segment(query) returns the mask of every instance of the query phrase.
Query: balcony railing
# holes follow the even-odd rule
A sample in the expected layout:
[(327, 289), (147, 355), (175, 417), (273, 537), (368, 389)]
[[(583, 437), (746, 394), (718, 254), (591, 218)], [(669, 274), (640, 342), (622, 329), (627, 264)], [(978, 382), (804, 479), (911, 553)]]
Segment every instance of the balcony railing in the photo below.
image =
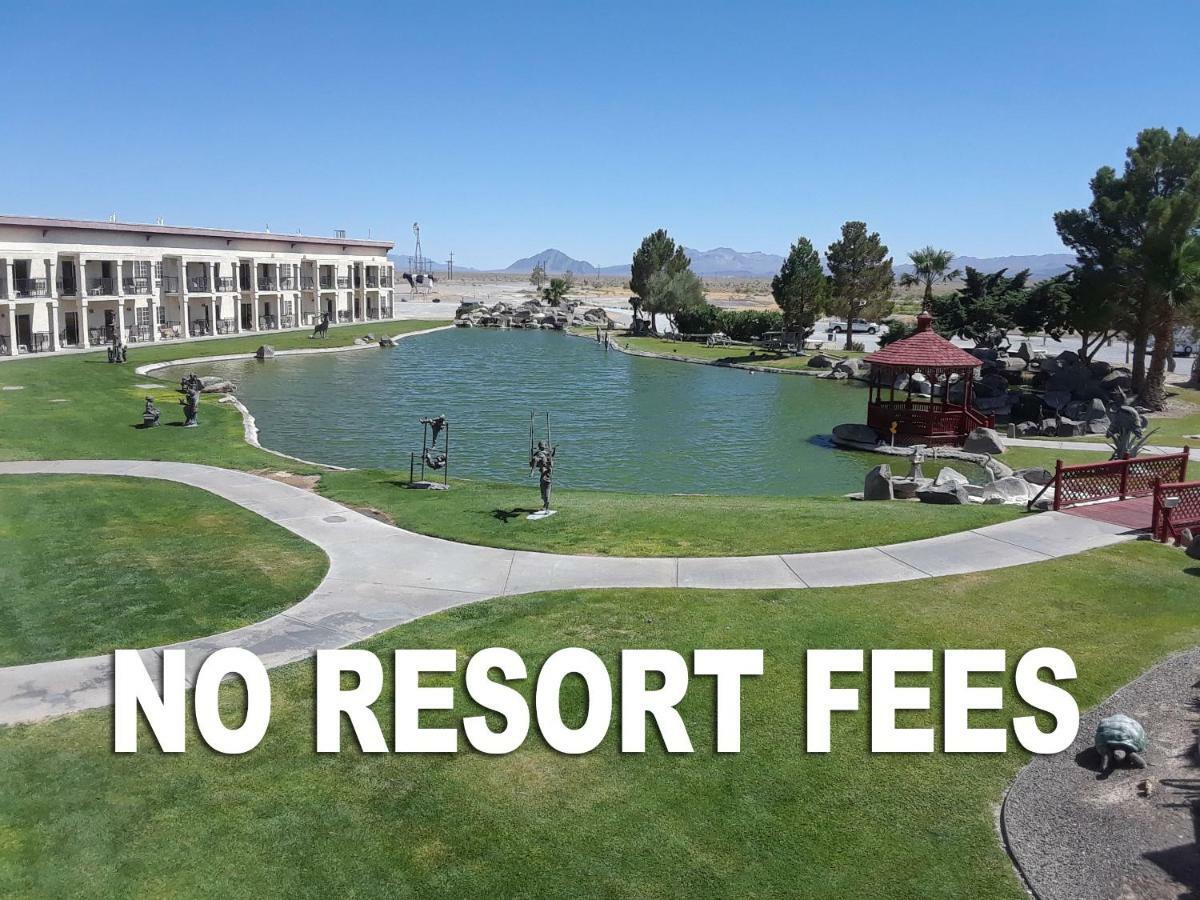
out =
[(115, 294), (114, 279), (110, 277), (100, 277), (88, 279), (88, 296), (105, 296)]
[(176, 294), (179, 292), (179, 276), (170, 276), (164, 275), (161, 279), (162, 288), (165, 293)]
[(301, 289), (306, 290), (312, 290), (314, 287), (314, 278), (311, 276), (306, 276), (302, 275), (300, 280), (301, 284)]
[(126, 294), (150, 294), (150, 279), (141, 277), (133, 277), (131, 278), (123, 278), (123, 289)]
[(16, 278), (14, 281), (15, 297), (20, 298), (44, 297), (48, 296), (48, 283), (46, 278)]
[(26, 349), (31, 353), (48, 352), (52, 350), (51, 337), (50, 332), (32, 332), (30, 336), (31, 342)]
[(187, 283), (189, 292), (208, 292), (209, 288), (209, 281), (207, 277), (203, 276), (188, 276)]
[(337, 279), (337, 284), (338, 288), (349, 288), (349, 276), (339, 276)]
[(148, 323), (143, 325), (132, 325), (127, 327), (127, 339), (129, 343), (142, 343), (151, 341), (151, 335), (152, 329)]
[(366, 280), (366, 284), (368, 288), (379, 288), (379, 279), (375, 276), (367, 275)]
[(320, 278), (320, 289), (332, 289), (333, 285), (333, 280), (331, 276), (323, 275)]
[(275, 289), (272, 283), (272, 278), (260, 276), (257, 280), (258, 288), (259, 291), (272, 291)]
[(217, 320), (217, 332), (220, 334), (231, 334), (236, 332), (236, 324), (235, 319), (229, 318), (226, 318)]
[(279, 281), (279, 290), (294, 290), (294, 280), (292, 276), (280, 276)]
[(77, 283), (73, 280), (66, 280), (59, 277), (56, 281), (56, 289), (59, 296), (64, 296), (68, 297), (76, 295), (78, 290)]
[(274, 316), (268, 315), (264, 315), (258, 317), (259, 329), (262, 330), (275, 330), (279, 327)]
[(228, 292), (236, 290), (234, 277), (229, 276), (221, 276), (216, 279), (217, 291)]

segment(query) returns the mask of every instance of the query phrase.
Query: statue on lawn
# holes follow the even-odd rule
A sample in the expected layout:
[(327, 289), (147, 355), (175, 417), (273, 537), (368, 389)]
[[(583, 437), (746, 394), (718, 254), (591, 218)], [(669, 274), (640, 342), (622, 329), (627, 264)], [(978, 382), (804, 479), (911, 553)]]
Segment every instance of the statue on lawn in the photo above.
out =
[(145, 397), (145, 403), (143, 415), (143, 427), (154, 427), (159, 424), (160, 416), (160, 412), (151, 397)]
[(545, 512), (550, 509), (552, 486), (552, 477), (556, 448), (551, 447), (544, 441), (538, 441), (536, 447), (530, 458), (530, 475), (537, 471), (539, 475), (540, 491), (543, 504), (542, 508)]
[(193, 388), (186, 391), (185, 396), (180, 402), (184, 409), (185, 420), (184, 427), (195, 427), (199, 424), (197, 418), (198, 412), (198, 407), (200, 394), (199, 390)]
[(1122, 397), (1108, 407), (1109, 426), (1106, 435), (1113, 450), (1112, 459), (1116, 460), (1135, 457), (1140, 453), (1157, 429), (1147, 432), (1148, 419)]

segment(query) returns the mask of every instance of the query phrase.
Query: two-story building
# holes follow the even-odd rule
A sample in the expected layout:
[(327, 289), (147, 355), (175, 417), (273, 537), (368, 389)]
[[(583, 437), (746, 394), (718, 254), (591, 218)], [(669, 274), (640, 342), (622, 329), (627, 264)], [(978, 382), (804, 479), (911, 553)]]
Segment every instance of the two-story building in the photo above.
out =
[(393, 319), (394, 268), (386, 256), (394, 244), (386, 241), (249, 232), (155, 225), (0, 216), (0, 356), (107, 345), (116, 337), (128, 343), (311, 327), (326, 315), (332, 324)]

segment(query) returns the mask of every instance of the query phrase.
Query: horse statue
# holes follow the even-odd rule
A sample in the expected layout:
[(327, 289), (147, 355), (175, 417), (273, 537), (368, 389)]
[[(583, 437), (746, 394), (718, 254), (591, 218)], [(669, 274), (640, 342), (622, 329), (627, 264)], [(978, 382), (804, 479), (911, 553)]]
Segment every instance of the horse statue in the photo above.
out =
[(323, 339), (327, 337), (330, 324), (330, 315), (327, 311), (321, 314), (321, 318), (319, 322), (315, 327), (310, 339), (320, 338)]

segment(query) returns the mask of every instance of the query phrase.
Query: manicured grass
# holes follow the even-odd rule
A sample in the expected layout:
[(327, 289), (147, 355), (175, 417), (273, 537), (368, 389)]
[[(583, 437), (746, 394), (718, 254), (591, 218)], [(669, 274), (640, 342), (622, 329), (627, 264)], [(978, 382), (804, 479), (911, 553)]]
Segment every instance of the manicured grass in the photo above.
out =
[(255, 514), (201, 490), (171, 483), (132, 478), (0, 475), (0, 666), (103, 653), (119, 648), (139, 648), (216, 633), (257, 621), (298, 602), (316, 587), (328, 566), (326, 556), (317, 548)]
[[(620, 336), (613, 339), (622, 345), (635, 350), (708, 362), (717, 362), (728, 365), (753, 365), (784, 369), (804, 369), (817, 374), (822, 370), (809, 370), (808, 363), (814, 353), (804, 356), (795, 356), (743, 347), (708, 347), (701, 343), (673, 341), (650, 337), (636, 337)], [(832, 355), (839, 357), (861, 357), (866, 354), (859, 352), (849, 352), (839, 349), (827, 351)]]
[[(1024, 898), (996, 832), (995, 809), (1004, 788), (1027, 758), (1010, 733), (1008, 754), (873, 755), (866, 712), (835, 714), (831, 754), (804, 753), (803, 664), (806, 648), (1005, 648), (1009, 674), (972, 676), (972, 685), (1004, 688), (1005, 710), (971, 713), (972, 727), (1002, 727), (1029, 711), (1013, 693), (1011, 670), (1025, 650), (1049, 644), (1071, 653), (1080, 677), (1066, 685), (1083, 707), (1093, 705), (1160, 657), (1200, 641), (1195, 605), (1200, 568), (1177, 551), (1142, 542), (1031, 566), (922, 583), (804, 591), (616, 591), (543, 594), (470, 605), (404, 626), (365, 644), (388, 664), (393, 647), (457, 648), (460, 672), (469, 653), (488, 646), (512, 647), (525, 658), (532, 679), (547, 654), (570, 644), (594, 649), (615, 673), (621, 648), (674, 648), (690, 660), (694, 647), (764, 648), (765, 675), (743, 682), (742, 753), (715, 755), (711, 679), (696, 679), (680, 707), (695, 753), (666, 755), (651, 722), (646, 754), (620, 754), (616, 722), (598, 751), (574, 758), (552, 752), (533, 731), (519, 751), (490, 757), (463, 748), (457, 755), (362, 755), (348, 736), (336, 757), (314, 753), (312, 664), (296, 664), (272, 673), (273, 717), (263, 745), (245, 756), (221, 757), (204, 749), (190, 724), (186, 754), (159, 755), (145, 731), (137, 756), (113, 755), (110, 710), (0, 732), (0, 894), (12, 896), (280, 895), (361, 896), (708, 896)], [(935, 654), (935, 675), (905, 677), (905, 684), (932, 686), (932, 712), (903, 712), (899, 725), (940, 729), (940, 655)], [(455, 686), (456, 711), (422, 713), (422, 726), (453, 727), (461, 716), (478, 714), (456, 676), (422, 681)], [(584, 691), (569, 682), (561, 703), (568, 724), (580, 723)], [(385, 737), (392, 734), (392, 678), (384, 674), (384, 696), (374, 705)], [(227, 723), (240, 722), (241, 686), (226, 687)], [(867, 709), (867, 676), (838, 676), (837, 686), (857, 686)], [(514, 684), (529, 698), (530, 682)]]
[(632, 556), (667, 556), (746, 555), (850, 548), (922, 538), (983, 526), (1023, 514), (1022, 508), (990, 506), (944, 507), (913, 503), (877, 504), (853, 502), (840, 498), (804, 498), (658, 495), (555, 489), (555, 507), (563, 511), (549, 519), (530, 523), (524, 516), (541, 506), (535, 485), (517, 486), (455, 479), (449, 491), (407, 490), (407, 476), (378, 470), (323, 473), (318, 491), (347, 505), (380, 509), (403, 528), (431, 535), (488, 546), (567, 553)]
[[(164, 345), (131, 346), (126, 365), (110, 365), (103, 352), (55, 357), (28, 357), (0, 364), (0, 386), (21, 386), (20, 390), (0, 391), (0, 459), (107, 458), (156, 459), (207, 463), (238, 468), (279, 467), (279, 458), (244, 444), (241, 416), (230, 404), (218, 404), (219, 395), (202, 395), (200, 410), (201, 428), (184, 430), (175, 426), (184, 422), (178, 395), (166, 381), (160, 389), (138, 389), (135, 384), (155, 382), (154, 376), (137, 376), (135, 367), (146, 363), (200, 356), (251, 352), (265, 342), (279, 350), (347, 345), (363, 334), (399, 334), (445, 324), (425, 321), (395, 321), (331, 328), (325, 341), (310, 340), (307, 332), (266, 333), (255, 336)], [(162, 413), (163, 427), (140, 430), (143, 397), (153, 396)], [(365, 350), (360, 352), (404, 352), (402, 345), (394, 351)], [(288, 365), (286, 359), (264, 364)]]

